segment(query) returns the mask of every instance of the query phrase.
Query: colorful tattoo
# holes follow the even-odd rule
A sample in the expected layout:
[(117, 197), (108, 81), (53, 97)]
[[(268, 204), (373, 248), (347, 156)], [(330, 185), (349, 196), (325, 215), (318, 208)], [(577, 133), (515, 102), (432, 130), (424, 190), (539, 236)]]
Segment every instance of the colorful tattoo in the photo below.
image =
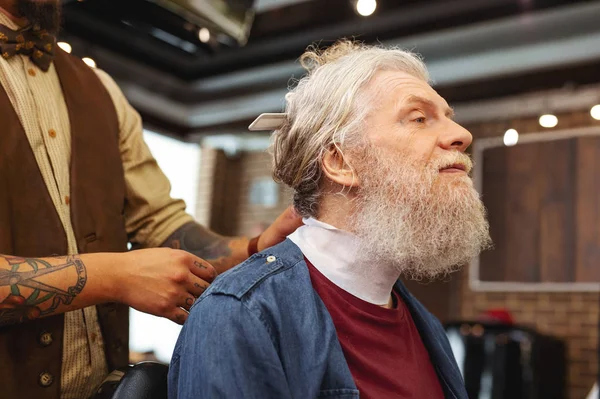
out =
[[(10, 290), (10, 294), (0, 302), (0, 326), (18, 323), (51, 314), (56, 310), (61, 303), (66, 305), (71, 304), (73, 300), (83, 289), (87, 281), (87, 274), (85, 265), (78, 256), (72, 256), (53, 258), (60, 261), (57, 265), (42, 259), (24, 258), (0, 255), (0, 263), (3, 259), (11, 269), (0, 269), (0, 288), (8, 286)], [(62, 270), (66, 270), (64, 279), (66, 288), (62, 289), (44, 282), (44, 277)]]

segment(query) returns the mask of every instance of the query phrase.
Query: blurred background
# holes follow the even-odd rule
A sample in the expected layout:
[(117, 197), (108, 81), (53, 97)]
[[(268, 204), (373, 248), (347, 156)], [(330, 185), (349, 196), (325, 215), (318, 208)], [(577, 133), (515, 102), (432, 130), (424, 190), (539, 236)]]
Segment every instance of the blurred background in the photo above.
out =
[[(431, 72), (435, 88), (456, 110), (457, 118), (476, 138), (470, 150), (477, 164), (474, 177), (488, 210), (495, 247), (445, 281), (406, 284), (446, 325), (471, 398), (586, 398), (597, 378), (600, 275), (600, 47), (600, 1), (564, 0), (76, 0), (64, 1), (64, 28), (60, 36), (61, 46), (113, 76), (133, 106), (143, 115), (147, 144), (172, 183), (172, 196), (183, 198), (195, 219), (220, 233), (257, 235), (290, 203), (290, 193), (270, 179), (269, 135), (247, 132), (247, 125), (260, 113), (282, 111), (286, 90), (303, 73), (296, 59), (310, 43), (326, 46), (341, 37), (353, 37), (366, 42), (400, 46), (422, 54)], [(132, 360), (154, 358), (168, 363), (180, 327), (170, 322), (134, 312), (131, 325)]]

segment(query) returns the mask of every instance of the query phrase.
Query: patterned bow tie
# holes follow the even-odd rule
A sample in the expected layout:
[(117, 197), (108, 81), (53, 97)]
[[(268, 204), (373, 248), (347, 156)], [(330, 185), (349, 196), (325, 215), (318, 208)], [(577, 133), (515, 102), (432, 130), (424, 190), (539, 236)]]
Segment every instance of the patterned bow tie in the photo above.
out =
[(33, 62), (44, 72), (48, 71), (50, 65), (54, 56), (54, 49), (56, 45), (56, 41), (55, 37), (44, 30), (35, 30), (31, 27), (16, 31), (9, 28), (4, 25), (0, 24), (0, 53), (3, 58), (7, 59), (17, 54), (21, 54), (29, 56)]

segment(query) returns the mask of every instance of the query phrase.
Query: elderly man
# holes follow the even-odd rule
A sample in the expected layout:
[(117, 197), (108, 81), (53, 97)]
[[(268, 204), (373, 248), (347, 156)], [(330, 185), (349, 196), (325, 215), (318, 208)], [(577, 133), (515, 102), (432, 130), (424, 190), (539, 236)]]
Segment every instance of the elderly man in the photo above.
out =
[[(342, 40), (322, 53), (309, 51), (300, 59), (309, 72), (288, 95), (286, 111), (274, 134), (274, 176), (294, 190), (294, 206), (304, 217), (305, 224), (280, 245), (253, 256), (242, 265), (220, 276), (193, 307), (177, 344), (170, 371), (170, 397), (284, 398), (349, 397), (373, 398), (468, 398), (442, 326), (397, 280), (402, 275), (430, 278), (451, 272), (490, 244), (484, 208), (468, 174), (472, 163), (464, 152), (472, 140), (470, 133), (452, 120), (452, 108), (429, 86), (426, 68), (417, 56), (401, 50), (371, 47)], [(256, 124), (268, 127), (268, 120)]]

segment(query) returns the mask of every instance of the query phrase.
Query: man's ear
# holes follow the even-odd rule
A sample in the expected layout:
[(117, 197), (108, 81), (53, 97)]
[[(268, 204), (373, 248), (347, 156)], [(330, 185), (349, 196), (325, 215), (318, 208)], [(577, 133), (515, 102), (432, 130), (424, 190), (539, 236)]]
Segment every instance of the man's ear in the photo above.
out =
[(332, 146), (325, 154), (322, 161), (322, 165), (323, 171), (327, 178), (333, 182), (348, 188), (358, 187), (359, 181), (353, 168), (350, 166), (348, 157), (343, 154), (337, 146)]

